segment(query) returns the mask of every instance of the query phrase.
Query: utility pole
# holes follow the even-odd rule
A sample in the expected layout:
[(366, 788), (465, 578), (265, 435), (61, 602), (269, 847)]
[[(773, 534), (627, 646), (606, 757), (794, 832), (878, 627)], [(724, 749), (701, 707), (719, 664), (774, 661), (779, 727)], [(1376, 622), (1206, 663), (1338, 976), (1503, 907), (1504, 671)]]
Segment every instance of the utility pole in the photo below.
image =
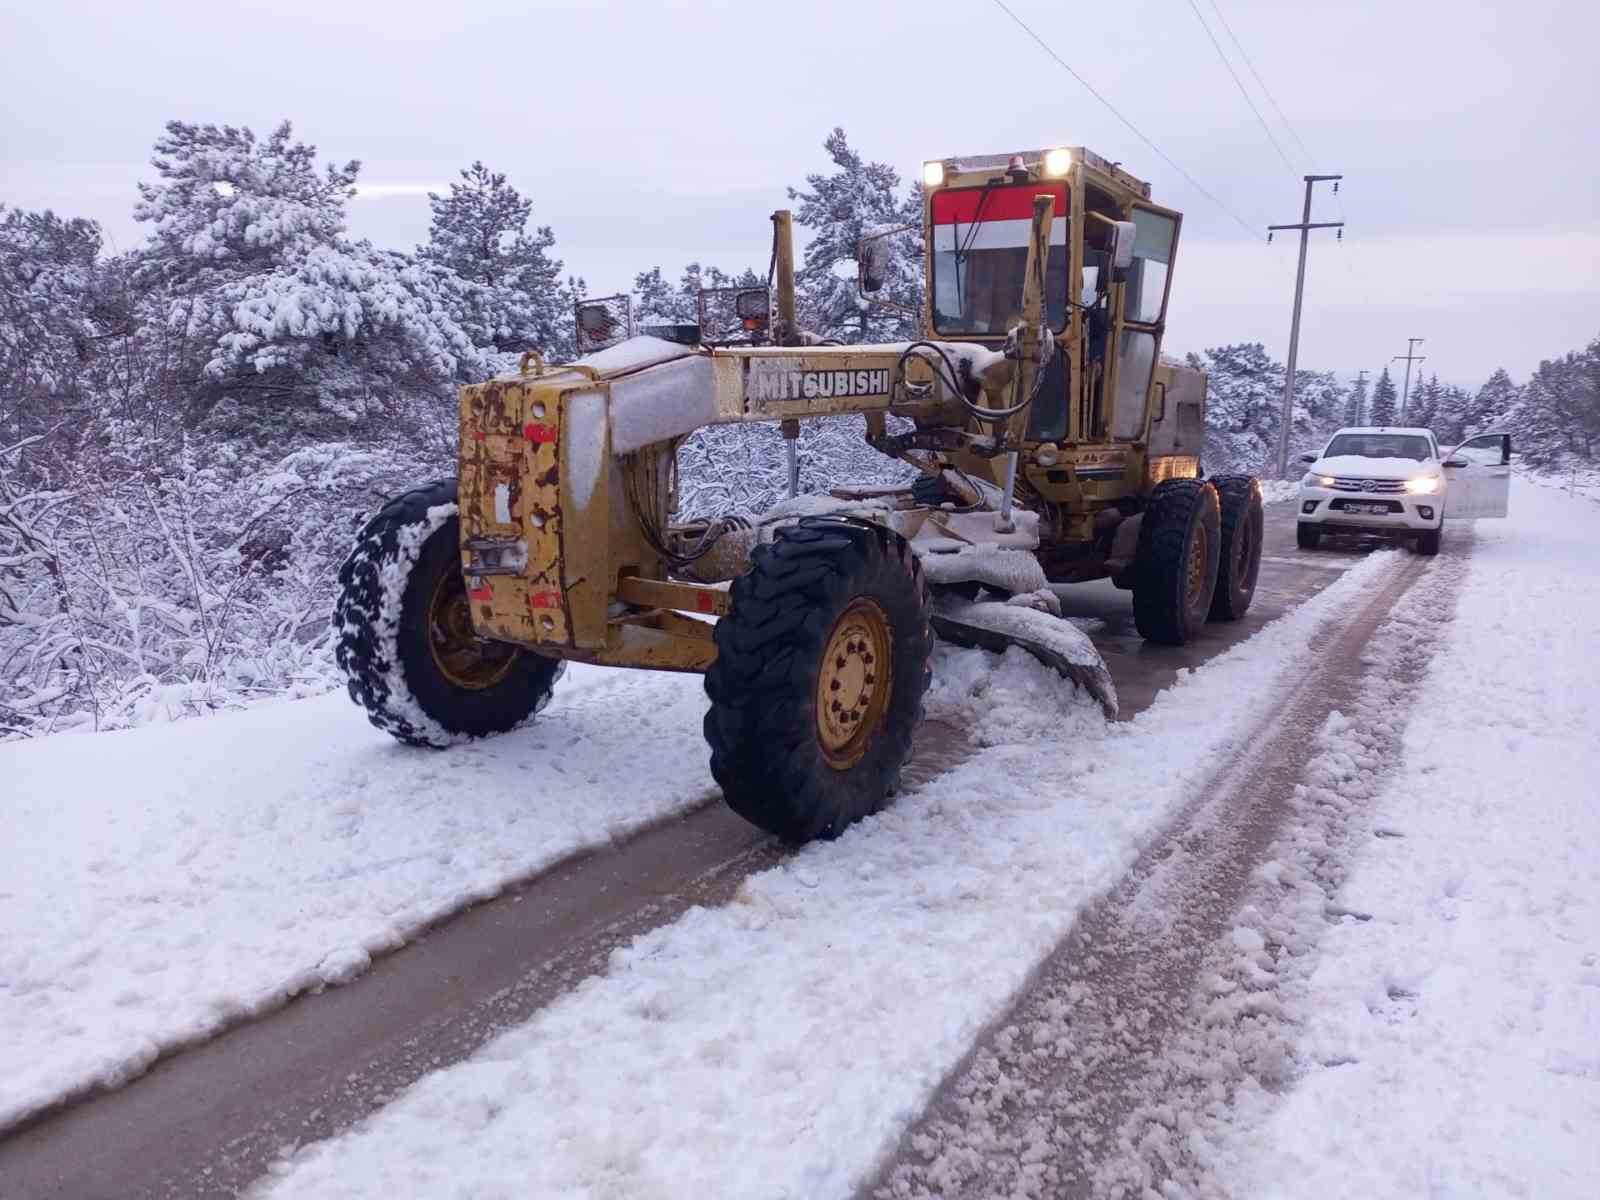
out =
[(1282, 478), (1287, 474), (1288, 448), (1294, 408), (1295, 380), (1304, 283), (1307, 257), (1309, 231), (1318, 228), (1342, 228), (1343, 222), (1311, 223), (1312, 192), (1316, 182), (1335, 181), (1335, 193), (1342, 175), (1305, 175), (1305, 195), (1302, 222), (1296, 224), (1268, 225), (1270, 243), (1272, 231), (1290, 229), (1300, 230), (1300, 248), (1282, 410), (1277, 462), (1277, 477)]
[(1405, 379), (1398, 419), (1403, 425), (1409, 396), (1409, 378), (1413, 361), (1425, 361), (1427, 356), (1421, 356), (1415, 355), (1415, 345), (1426, 340), (1423, 338), (1408, 338), (1408, 351), (1406, 355), (1394, 356), (1390, 361), (1398, 361), (1404, 359), (1407, 363)]

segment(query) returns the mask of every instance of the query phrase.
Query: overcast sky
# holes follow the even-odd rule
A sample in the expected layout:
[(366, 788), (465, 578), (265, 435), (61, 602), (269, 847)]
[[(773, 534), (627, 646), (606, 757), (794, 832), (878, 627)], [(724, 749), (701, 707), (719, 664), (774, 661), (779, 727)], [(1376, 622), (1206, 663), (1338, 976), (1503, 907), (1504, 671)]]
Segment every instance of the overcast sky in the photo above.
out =
[[(328, 159), (360, 158), (370, 193), (351, 203), (352, 232), (404, 248), (426, 238), (427, 196), (475, 158), (507, 174), (556, 232), (561, 257), (597, 291), (625, 289), (635, 271), (658, 264), (673, 275), (687, 261), (765, 268), (771, 210), (786, 203), (784, 187), (828, 166), (820, 142), (837, 123), (860, 151), (914, 178), (925, 158), (1082, 143), (1153, 182), (1155, 199), (1186, 212), (1166, 344), (1173, 352), (1250, 339), (1286, 353), (1296, 253), (1293, 234), (1268, 246), (1245, 231), (1299, 219), (1304, 171), (1347, 176), (1337, 200), (1322, 185), (1314, 219), (1348, 221), (1344, 244), (1314, 233), (1300, 358), (1303, 366), (1377, 370), (1417, 335), (1440, 378), (1476, 386), (1498, 364), (1517, 375), (1600, 334), (1600, 121), (1594, 47), (1600, 23), (1593, 0), (1491, 2), (1195, 0), (1294, 164), (1285, 164), (1241, 96), (1187, 0), (1120, 0), (1112, 4), (1006, 0), (1042, 38), (1222, 204), (1199, 193), (1090, 95), (989, 0), (863, 2), (559, 4), (473, 0), (420, 4), (350, 0), (8, 3), (0, 19), (7, 71), (0, 81), (0, 203), (95, 218), (121, 248), (142, 237), (129, 212), (165, 120), (244, 124), (263, 134), (284, 117)], [(1216, 15), (1218, 7), (1313, 158), (1309, 161), (1266, 103)]]

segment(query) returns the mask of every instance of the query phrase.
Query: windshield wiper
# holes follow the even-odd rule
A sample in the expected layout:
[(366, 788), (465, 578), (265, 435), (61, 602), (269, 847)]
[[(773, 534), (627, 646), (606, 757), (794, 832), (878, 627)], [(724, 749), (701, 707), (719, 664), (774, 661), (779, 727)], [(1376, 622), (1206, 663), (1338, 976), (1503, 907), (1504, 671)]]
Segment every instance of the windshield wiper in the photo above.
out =
[(955, 280), (955, 293), (961, 316), (965, 316), (965, 301), (961, 278), (961, 264), (969, 251), (982, 219), (983, 211), (992, 192), (997, 185), (992, 181), (985, 184), (981, 192), (966, 239), (961, 239), (959, 232), (959, 223), (953, 223), (956, 246), (953, 259), (953, 265)]

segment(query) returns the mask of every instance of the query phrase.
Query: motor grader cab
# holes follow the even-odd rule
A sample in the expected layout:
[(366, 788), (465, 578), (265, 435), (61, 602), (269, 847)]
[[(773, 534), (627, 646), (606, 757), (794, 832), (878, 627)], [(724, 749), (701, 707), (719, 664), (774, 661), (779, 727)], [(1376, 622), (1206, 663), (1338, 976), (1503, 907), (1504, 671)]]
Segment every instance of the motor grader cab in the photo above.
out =
[[(925, 340), (885, 345), (834, 345), (798, 327), (789, 213), (774, 213), (774, 295), (734, 288), (732, 335), (713, 334), (703, 300), (698, 325), (634, 332), (625, 297), (579, 306), (579, 343), (601, 347), (570, 364), (547, 365), (530, 352), (518, 372), (461, 389), (459, 477), (396, 498), (368, 523), (340, 574), (337, 656), (370, 720), (402, 740), (431, 746), (508, 729), (538, 712), (567, 662), (706, 673), (711, 770), (736, 812), (794, 842), (833, 834), (887, 802), (912, 747), (936, 637), (998, 651), (1017, 645), (1084, 687), (1114, 714), (1115, 690), (1094, 645), (1065, 619), (1052, 584), (1107, 577), (1132, 591), (1135, 622), (1147, 640), (1182, 644), (1208, 619), (1238, 619), (1250, 605), (1260, 556), (1260, 488), (1247, 476), (1200, 479), (1204, 376), (1158, 359), (1180, 215), (1151, 203), (1149, 186), (1081, 147), (939, 162), (924, 169)], [(778, 423), (790, 448), (790, 498), (768, 513), (676, 520), (677, 447), (698, 428), (756, 422)], [(827, 497), (797, 495), (793, 448), (801, 420), (864, 414), (869, 444), (921, 472), (912, 487), (843, 489)], [(861, 245), (862, 291), (875, 288), (885, 232)]]

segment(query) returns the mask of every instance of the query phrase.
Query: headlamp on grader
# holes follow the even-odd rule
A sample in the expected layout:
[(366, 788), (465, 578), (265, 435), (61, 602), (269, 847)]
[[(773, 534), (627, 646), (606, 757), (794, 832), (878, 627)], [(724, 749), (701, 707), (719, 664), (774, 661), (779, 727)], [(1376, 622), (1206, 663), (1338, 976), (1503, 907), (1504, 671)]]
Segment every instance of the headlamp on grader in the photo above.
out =
[[(1115, 690), (1097, 651), (1061, 614), (1053, 584), (1108, 578), (1130, 592), (1137, 629), (1150, 642), (1184, 644), (1206, 620), (1238, 620), (1251, 604), (1261, 552), (1261, 489), (1250, 476), (1201, 477), (1205, 376), (1159, 358), (1181, 215), (1151, 203), (1149, 185), (1081, 147), (1029, 153), (939, 160), (924, 167), (925, 341), (884, 345), (832, 345), (797, 326), (790, 214), (774, 213), (775, 297), (756, 287), (702, 296), (698, 324), (634, 331), (626, 296), (582, 303), (576, 317), (583, 358), (557, 367), (526, 354), (519, 372), (461, 389), (459, 475), (396, 497), (367, 524), (340, 574), (337, 657), (372, 722), (405, 742), (437, 746), (511, 729), (544, 707), (566, 661), (706, 674), (711, 770), (734, 810), (792, 842), (830, 836), (882, 806), (895, 791), (921, 716), (934, 637), (994, 650), (1020, 645), (1115, 710)], [(702, 426), (774, 421), (789, 441), (791, 498), (764, 515), (675, 521), (677, 447)], [(795, 496), (794, 443), (800, 420), (864, 414), (869, 444), (921, 472), (910, 488), (841, 489), (829, 497)], [(862, 240), (859, 284), (868, 299), (884, 287), (890, 230)]]

